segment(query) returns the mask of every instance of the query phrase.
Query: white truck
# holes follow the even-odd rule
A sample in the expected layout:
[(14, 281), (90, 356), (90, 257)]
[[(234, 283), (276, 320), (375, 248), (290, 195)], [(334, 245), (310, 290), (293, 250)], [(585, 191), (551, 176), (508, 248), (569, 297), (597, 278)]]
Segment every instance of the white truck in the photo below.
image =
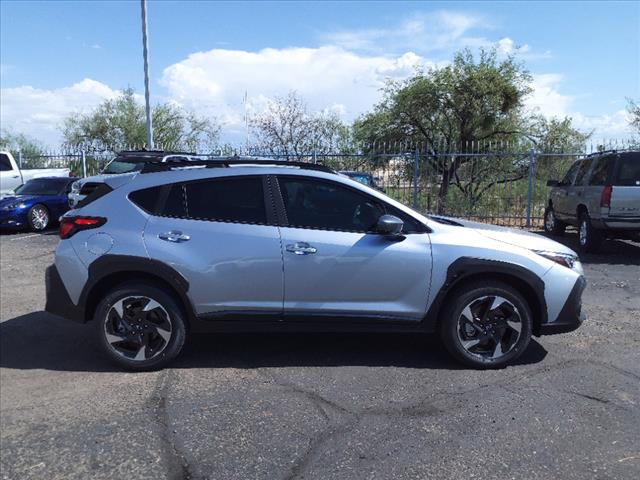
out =
[(0, 198), (13, 191), (17, 187), (34, 178), (51, 177), (64, 177), (70, 175), (70, 169), (68, 168), (27, 169), (21, 170), (11, 153), (7, 151), (0, 151)]

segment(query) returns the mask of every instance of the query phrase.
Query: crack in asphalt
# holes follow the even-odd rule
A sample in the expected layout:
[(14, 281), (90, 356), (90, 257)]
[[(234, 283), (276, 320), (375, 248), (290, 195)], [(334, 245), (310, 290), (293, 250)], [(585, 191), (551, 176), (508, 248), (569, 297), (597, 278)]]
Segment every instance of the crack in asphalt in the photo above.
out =
[(151, 409), (153, 417), (160, 430), (160, 437), (162, 448), (167, 464), (167, 477), (171, 480), (191, 480), (196, 478), (185, 456), (181, 451), (177, 444), (176, 437), (171, 429), (169, 416), (167, 410), (167, 397), (168, 391), (173, 380), (174, 370), (164, 370), (159, 375), (158, 380), (148, 402)]
[[(484, 389), (500, 387), (504, 384), (513, 383), (523, 378), (521, 374), (514, 374), (495, 382), (485, 384), (461, 391), (443, 391), (431, 394), (415, 402), (396, 407), (386, 408), (369, 408), (355, 411), (326, 398), (316, 392), (308, 390), (265, 369), (256, 368), (258, 374), (265, 376), (279, 386), (284, 388), (288, 391), (301, 395), (308, 399), (320, 413), (329, 426), (310, 439), (308, 448), (294, 463), (288, 475), (284, 476), (285, 480), (292, 480), (303, 477), (326, 444), (330, 441), (345, 435), (356, 427), (365, 417), (372, 416), (392, 417), (397, 416), (410, 418), (434, 416), (457, 408), (438, 408), (436, 403), (448, 400), (453, 397), (464, 396)], [(339, 422), (333, 422), (325, 409), (326, 407), (348, 417), (347, 421)], [(525, 379), (547, 371), (557, 366), (561, 366), (565, 361), (554, 365), (539, 368)]]
[(610, 400), (582, 393), (576, 391), (568, 390), (562, 390), (563, 392), (581, 397), (587, 399), (595, 401), (604, 404), (609, 404)]

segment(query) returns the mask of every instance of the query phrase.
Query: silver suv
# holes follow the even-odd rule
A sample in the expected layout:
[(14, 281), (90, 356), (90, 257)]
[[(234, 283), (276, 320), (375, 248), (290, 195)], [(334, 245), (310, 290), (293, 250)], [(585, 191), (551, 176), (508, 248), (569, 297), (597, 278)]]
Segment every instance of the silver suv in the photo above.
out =
[(603, 238), (626, 238), (640, 241), (640, 151), (617, 152), (613, 151), (594, 154), (575, 162), (568, 171), (562, 181), (549, 180), (548, 185), (552, 187), (545, 212), (544, 226), (546, 232), (555, 235), (563, 234), (568, 224), (578, 227), (580, 248), (587, 252), (593, 252), (599, 248)]
[(585, 284), (581, 265), (574, 251), (544, 237), (524, 232), (440, 217), (425, 217), (379, 192), (322, 166), (296, 162), (224, 161), (146, 164), (140, 173), (106, 177), (80, 207), (61, 217), (60, 238), (54, 263), (46, 272), (47, 311), (82, 322), (93, 321), (106, 354), (126, 369), (142, 370), (162, 367), (178, 355), (188, 334), (225, 331), (373, 331), (438, 332), (446, 348), (460, 361), (472, 367), (500, 367), (522, 355), (533, 335), (568, 332), (582, 324), (581, 297)]

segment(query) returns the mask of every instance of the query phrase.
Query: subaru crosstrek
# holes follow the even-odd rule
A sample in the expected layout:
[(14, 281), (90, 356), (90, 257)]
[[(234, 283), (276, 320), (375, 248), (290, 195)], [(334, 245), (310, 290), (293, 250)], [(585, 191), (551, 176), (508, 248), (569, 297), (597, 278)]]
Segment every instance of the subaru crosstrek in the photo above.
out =
[(247, 160), (148, 164), (139, 172), (106, 178), (78, 208), (62, 216), (55, 264), (47, 269), (47, 311), (82, 322), (93, 321), (106, 354), (126, 369), (143, 370), (163, 367), (178, 355), (188, 335), (220, 331), (375, 331), (438, 332), (446, 348), (457, 359), (470, 367), (495, 368), (514, 361), (528, 346), (531, 336), (572, 331), (582, 323), (581, 298), (585, 282), (577, 254), (559, 243), (534, 234), (442, 217), (425, 217), (379, 192), (320, 165)]

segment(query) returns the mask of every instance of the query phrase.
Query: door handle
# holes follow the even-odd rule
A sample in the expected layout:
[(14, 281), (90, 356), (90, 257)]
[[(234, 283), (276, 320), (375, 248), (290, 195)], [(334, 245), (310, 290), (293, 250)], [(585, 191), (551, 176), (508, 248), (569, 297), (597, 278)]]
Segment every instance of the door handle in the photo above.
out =
[(185, 242), (190, 240), (190, 236), (184, 234), (180, 231), (171, 231), (169, 232), (162, 233), (158, 235), (159, 239), (170, 242), (177, 243)]
[(297, 255), (304, 255), (315, 254), (317, 251), (317, 249), (305, 242), (295, 242), (297, 243), (287, 245), (286, 250)]
[(20, 176), (18, 175), (13, 176), (11, 177), (15, 179), (16, 178), (20, 178)]

